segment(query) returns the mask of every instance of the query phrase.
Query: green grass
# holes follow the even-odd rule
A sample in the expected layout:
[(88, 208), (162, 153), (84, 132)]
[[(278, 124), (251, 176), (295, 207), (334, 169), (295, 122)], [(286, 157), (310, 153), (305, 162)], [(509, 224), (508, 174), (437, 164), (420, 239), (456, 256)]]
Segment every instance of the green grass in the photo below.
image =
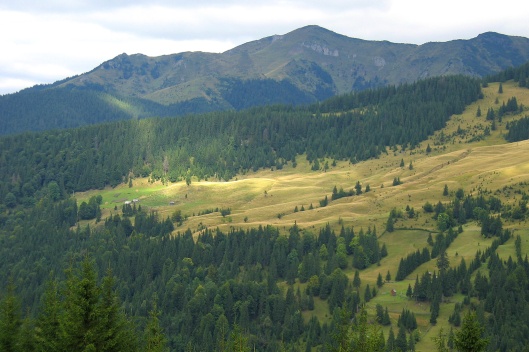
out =
[[(487, 190), (507, 204), (516, 204), (522, 196), (514, 191), (529, 191), (529, 186), (519, 182), (529, 182), (529, 141), (507, 144), (500, 135), (505, 132), (505, 123), (526, 114), (507, 116), (489, 138), (478, 142), (467, 143), (472, 136), (455, 136), (443, 147), (434, 145), (439, 138), (439, 132), (413, 150), (390, 152), (374, 159), (352, 165), (346, 161), (337, 161), (337, 165), (326, 172), (312, 171), (304, 156), (297, 156), (297, 168), (287, 165), (281, 170), (262, 170), (245, 174), (227, 182), (192, 182), (189, 187), (183, 182), (162, 185), (159, 181), (151, 185), (146, 179), (134, 179), (132, 189), (126, 185), (76, 194), (78, 203), (100, 193), (103, 197), (103, 219), (117, 206), (119, 210), (125, 200), (139, 199), (142, 206), (156, 210), (164, 217), (179, 209), (190, 218), (174, 232), (190, 228), (196, 235), (202, 226), (215, 227), (227, 230), (231, 227), (245, 228), (271, 224), (286, 232), (295, 222), (301, 229), (317, 234), (320, 227), (329, 224), (338, 231), (341, 226), (354, 227), (356, 233), (362, 228), (376, 227), (381, 243), (387, 244), (388, 256), (379, 263), (361, 271), (362, 296), (366, 285), (374, 286), (379, 272), (384, 278), (388, 270), (394, 280), (400, 259), (410, 253), (427, 246), (428, 231), (436, 231), (435, 221), (421, 209), (424, 203), (448, 202), (452, 197), (442, 197), (444, 185), (448, 186), (451, 193), (462, 187), (467, 194), (478, 194), (478, 189)], [(450, 298), (451, 303), (442, 305), (437, 326), (429, 325), (429, 304), (411, 301), (404, 295), (409, 283), (413, 286), (416, 276), (436, 269), (434, 259), (418, 267), (404, 281), (384, 283), (377, 296), (367, 305), (371, 320), (377, 303), (387, 306), (396, 333), (395, 322), (403, 308), (412, 310), (417, 318), (422, 339), (416, 346), (417, 351), (430, 351), (434, 349), (432, 338), (439, 333), (440, 327), (449, 332), (447, 320), (456, 302), (461, 302), (464, 298), (459, 295)], [(504, 93), (500, 96), (494, 83), (484, 90), (485, 98), (469, 106), (463, 114), (454, 116), (443, 131), (445, 135), (452, 135), (460, 127), (477, 134), (486, 123), (485, 117), (475, 118), (478, 105), (484, 114), (489, 107), (499, 108), (493, 102), (498, 96), (500, 103), (515, 95), (519, 103), (529, 106), (529, 90), (516, 87), (514, 83), (503, 83)], [(482, 238), (478, 224), (468, 222), (447, 251), (451, 266), (457, 266), (463, 257), (469, 265), (478, 249), (486, 250), (493, 240)], [(327, 207), (319, 208), (319, 202), (326, 194), (330, 198), (334, 186), (352, 189), (357, 181), (371, 186), (371, 192), (330, 202)], [(406, 206), (413, 207), (418, 214), (416, 219), (399, 219), (396, 224), (397, 231), (383, 234), (389, 212), (395, 208), (403, 211)], [(522, 239), (522, 252), (524, 257), (529, 251), (529, 227), (526, 220), (516, 222), (504, 221), (504, 228), (513, 229)], [(323, 321), (330, 319), (327, 303), (315, 297), (315, 310), (303, 313), (305, 320), (314, 314)], [(515, 257), (514, 240), (510, 240), (496, 251), (502, 258)], [(218, 213), (198, 216), (199, 211), (218, 208), (231, 208), (230, 222)], [(400, 177), (403, 184), (393, 188), (392, 183), (394, 177)], [(349, 267), (345, 272), (351, 280), (355, 271)], [(425, 154), (427, 143), (434, 149), (431, 154)], [(408, 170), (409, 161), (413, 162), (414, 170)], [(398, 292), (395, 297), (389, 293), (392, 288)], [(402, 158), (405, 162), (405, 168), (399, 166)], [(306, 211), (294, 212), (295, 206)], [(481, 271), (486, 273), (486, 265), (482, 265)], [(383, 329), (387, 339), (389, 329)], [(308, 211), (311, 202), (315, 208)], [(168, 204), (174, 200), (174, 207)]]

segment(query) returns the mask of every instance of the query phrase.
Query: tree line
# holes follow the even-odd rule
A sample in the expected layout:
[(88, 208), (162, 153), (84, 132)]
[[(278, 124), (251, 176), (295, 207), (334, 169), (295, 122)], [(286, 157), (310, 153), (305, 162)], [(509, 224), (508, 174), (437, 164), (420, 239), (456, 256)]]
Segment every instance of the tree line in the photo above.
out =
[(64, 198), (73, 192), (119, 185), (135, 177), (149, 177), (154, 181), (174, 182), (184, 180), (214, 178), (228, 180), (237, 174), (262, 168), (279, 168), (288, 163), (295, 164), (296, 157), (305, 153), (310, 163), (325, 157), (353, 162), (374, 158), (385, 152), (387, 146), (400, 145), (414, 147), (435, 131), (443, 127), (453, 113), (462, 112), (465, 106), (482, 96), (478, 80), (460, 76), (446, 76), (405, 85), (349, 94), (307, 107), (274, 106), (255, 108), (239, 112), (222, 112), (173, 118), (120, 121), (74, 129), (36, 133), (28, 133), (0, 138), (0, 193), (4, 195), (0, 201), (8, 207), (31, 206), (55, 185), (59, 187), (59, 196)]

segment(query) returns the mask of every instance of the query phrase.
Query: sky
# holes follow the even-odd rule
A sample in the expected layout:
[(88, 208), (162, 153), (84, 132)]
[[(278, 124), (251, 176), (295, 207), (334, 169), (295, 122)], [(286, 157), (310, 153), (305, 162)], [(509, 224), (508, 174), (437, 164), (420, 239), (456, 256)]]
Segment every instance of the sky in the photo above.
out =
[(45, 84), (86, 72), (122, 53), (155, 56), (191, 51), (199, 51), (220, 53), (246, 42), (277, 34), (281, 35), (307, 25), (317, 25), (347, 36), (368, 40), (387, 40), (398, 43), (422, 44), (428, 42), (472, 38), (483, 32), (492, 31), (515, 36), (529, 37), (528, 13), (529, 7), (524, 0), (451, 0), (435, 1), (413, 0), (209, 0), (37, 0), (0, 0), (0, 94), (12, 93), (37, 84)]

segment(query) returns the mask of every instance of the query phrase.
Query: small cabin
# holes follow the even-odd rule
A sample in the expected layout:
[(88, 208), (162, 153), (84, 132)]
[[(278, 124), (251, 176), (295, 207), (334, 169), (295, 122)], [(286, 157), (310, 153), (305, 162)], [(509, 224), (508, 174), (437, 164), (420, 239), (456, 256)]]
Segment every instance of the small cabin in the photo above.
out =
[(392, 289), (391, 291), (391, 295), (394, 296), (396, 296), (397, 292), (395, 289)]
[(131, 203), (131, 201), (125, 201), (124, 204), (126, 205), (130, 205)]
[(170, 205), (175, 205), (175, 202), (174, 201), (170, 201), (169, 204)]
[(139, 202), (139, 199), (133, 199), (134, 204), (135, 203)]

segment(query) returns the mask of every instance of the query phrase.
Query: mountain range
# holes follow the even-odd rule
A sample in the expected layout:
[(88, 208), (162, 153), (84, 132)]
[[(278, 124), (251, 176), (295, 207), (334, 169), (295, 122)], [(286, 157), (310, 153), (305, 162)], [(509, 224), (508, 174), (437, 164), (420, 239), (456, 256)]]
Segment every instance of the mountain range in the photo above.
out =
[(529, 61), (529, 39), (488, 32), (468, 40), (456, 40), (445, 42), (432, 42), (421, 45), (392, 43), (387, 41), (369, 41), (347, 37), (317, 26), (307, 26), (283, 35), (274, 35), (244, 44), (222, 53), (187, 52), (156, 57), (122, 54), (103, 63), (89, 72), (47, 85), (38, 85), (14, 94), (0, 96), (0, 134), (12, 134), (26, 131), (74, 127), (113, 120), (158, 116), (162, 117), (222, 110), (239, 110), (255, 106), (274, 104), (288, 104), (297, 105), (320, 101), (335, 95), (387, 85), (397, 85), (432, 76), (460, 74), (481, 77)]

